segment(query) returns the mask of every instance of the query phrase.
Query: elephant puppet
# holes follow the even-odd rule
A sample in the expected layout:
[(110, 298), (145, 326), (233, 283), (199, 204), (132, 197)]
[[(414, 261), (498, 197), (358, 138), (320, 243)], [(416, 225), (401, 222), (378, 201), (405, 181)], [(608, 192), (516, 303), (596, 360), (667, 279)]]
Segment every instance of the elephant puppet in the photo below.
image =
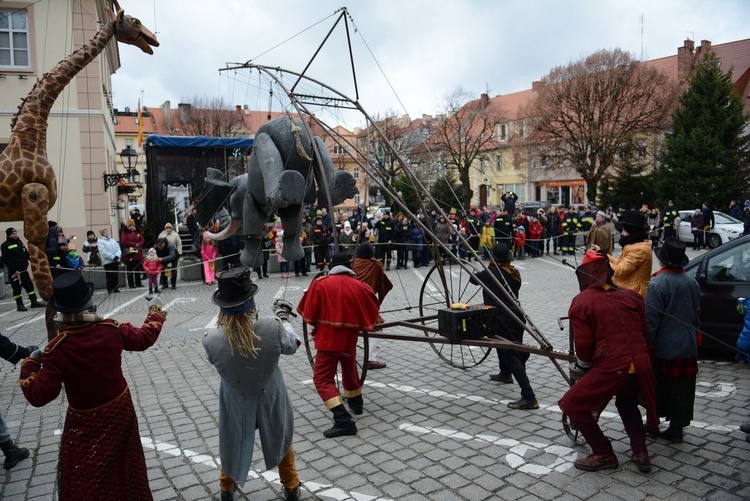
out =
[[(222, 240), (236, 233), (241, 226), (246, 244), (240, 261), (249, 268), (262, 265), (262, 238), (266, 233), (265, 224), (275, 214), (279, 215), (284, 229), (283, 246), (283, 257), (289, 261), (299, 260), (305, 254), (298, 238), (303, 205), (315, 202), (320, 206), (332, 207), (357, 194), (356, 179), (346, 170), (334, 171), (333, 163), (322, 139), (315, 137), (311, 139), (301, 120), (284, 116), (275, 119), (261, 126), (256, 134), (247, 173), (236, 177), (230, 182), (224, 181), (221, 171), (208, 168), (203, 194), (197, 208), (198, 223), (204, 226), (213, 215), (229, 201), (231, 223), (221, 232), (208, 235), (214, 240)], [(322, 182), (324, 178), (327, 182), (331, 200), (326, 197)], [(320, 161), (316, 157), (319, 151)]]

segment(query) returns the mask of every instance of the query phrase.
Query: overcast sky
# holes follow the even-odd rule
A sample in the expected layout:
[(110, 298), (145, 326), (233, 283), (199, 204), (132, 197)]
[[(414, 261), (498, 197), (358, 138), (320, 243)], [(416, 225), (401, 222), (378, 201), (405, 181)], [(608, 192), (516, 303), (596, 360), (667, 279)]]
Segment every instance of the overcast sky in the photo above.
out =
[[(673, 55), (686, 38), (718, 44), (750, 37), (750, 2), (746, 0), (578, 0), (570, 2), (529, 0), (361, 0), (347, 4), (354, 26), (350, 25), (360, 102), (370, 115), (407, 112), (414, 118), (436, 112), (447, 95), (460, 87), (476, 95), (489, 91), (490, 97), (526, 89), (556, 66), (569, 63), (599, 49), (623, 48), (638, 58), (651, 59)], [(157, 106), (169, 99), (174, 107), (180, 101), (221, 96), (228, 105), (246, 105), (255, 110), (269, 109), (268, 85), (258, 85), (258, 73), (253, 78), (246, 72), (219, 72), (227, 63), (248, 61), (301, 72), (335, 22), (334, 11), (346, 4), (340, 0), (200, 0), (119, 0), (125, 11), (156, 32), (161, 45), (151, 57), (132, 46), (120, 45), (121, 67), (113, 77), (115, 107), (135, 109), (142, 90), (145, 106)], [(311, 67), (310, 75), (354, 98), (343, 26), (338, 27)], [(274, 99), (274, 109), (282, 105)]]

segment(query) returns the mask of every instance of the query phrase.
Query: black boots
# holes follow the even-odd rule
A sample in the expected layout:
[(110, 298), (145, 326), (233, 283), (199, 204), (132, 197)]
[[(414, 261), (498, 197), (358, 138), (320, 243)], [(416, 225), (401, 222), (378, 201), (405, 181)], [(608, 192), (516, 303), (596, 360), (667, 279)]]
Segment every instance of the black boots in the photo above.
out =
[(298, 485), (295, 489), (291, 490), (284, 488), (283, 490), (285, 497), (285, 501), (298, 501), (300, 498), (300, 486)]
[(32, 297), (30, 307), (33, 308), (43, 308), (46, 306), (45, 303), (36, 300), (36, 297)]
[(0, 448), (3, 452), (5, 456), (4, 467), (6, 469), (10, 469), (12, 468), (21, 461), (29, 457), (29, 453), (28, 449), (19, 447), (11, 440), (9, 440), (1, 444), (0, 443)]
[(17, 311), (22, 312), (28, 311), (28, 310), (24, 305), (22, 297), (18, 297), (14, 300), (16, 300), (17, 306)]
[(327, 438), (332, 438), (342, 436), (356, 435), (357, 431), (356, 425), (352, 419), (351, 416), (346, 410), (343, 404), (341, 404), (331, 409), (334, 417), (334, 427), (324, 431), (324, 436)]
[(363, 398), (361, 394), (355, 397), (347, 398), (347, 402), (350, 409), (355, 415), (359, 415), (363, 414)]

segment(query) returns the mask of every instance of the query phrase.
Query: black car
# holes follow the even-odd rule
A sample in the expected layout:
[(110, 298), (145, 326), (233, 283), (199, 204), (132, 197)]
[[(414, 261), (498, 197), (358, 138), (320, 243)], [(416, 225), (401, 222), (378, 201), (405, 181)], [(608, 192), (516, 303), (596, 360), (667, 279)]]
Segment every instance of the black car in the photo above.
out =
[(737, 299), (741, 297), (750, 297), (750, 234), (728, 242), (690, 261), (685, 268), (686, 273), (694, 278), (700, 286), (701, 296), (700, 310), (701, 330), (708, 335), (703, 335), (703, 349), (720, 351), (730, 353), (733, 349), (717, 341), (718, 340), (734, 347), (744, 324), (744, 316), (736, 311)]

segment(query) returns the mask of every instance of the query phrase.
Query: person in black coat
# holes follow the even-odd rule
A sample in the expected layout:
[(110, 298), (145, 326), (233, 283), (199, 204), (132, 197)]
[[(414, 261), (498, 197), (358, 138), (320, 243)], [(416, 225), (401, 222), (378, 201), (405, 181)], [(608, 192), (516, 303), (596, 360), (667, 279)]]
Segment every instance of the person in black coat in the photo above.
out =
[[(0, 449), (5, 454), (4, 468), (8, 469), (12, 468), (21, 461), (29, 457), (29, 453), (28, 449), (17, 446), (11, 438), (9, 430), (1, 414), (0, 415)], [(0, 357), (15, 365), (18, 362), (30, 356), (33, 352), (38, 350), (38, 347), (32, 345), (25, 347), (18, 345), (5, 336), (0, 333)]]
[[(518, 296), (521, 285), (521, 274), (511, 265), (511, 254), (508, 246), (502, 243), (496, 243), (492, 248), (491, 254), (492, 258), (487, 269), (480, 272), (471, 277), (471, 282), (477, 285), (484, 285), (483, 294), (484, 304), (495, 306), (495, 320), (493, 333), (513, 342), (522, 343), (523, 339), (525, 319), (518, 302)], [(530, 353), (509, 349), (497, 349), (499, 361), (500, 373), (491, 375), (491, 380), (511, 384), (513, 375), (521, 388), (521, 399), (507, 404), (510, 409), (538, 409), (538, 403), (526, 373), (525, 365)], [(501, 304), (508, 308), (512, 314), (505, 310)]]
[(165, 238), (161, 238), (156, 241), (155, 246), (156, 252), (159, 260), (162, 264), (163, 268), (160, 278), (161, 289), (165, 289), (168, 285), (168, 281), (171, 281), (172, 290), (176, 288), (176, 274), (174, 271), (177, 265), (177, 252), (174, 246)]

